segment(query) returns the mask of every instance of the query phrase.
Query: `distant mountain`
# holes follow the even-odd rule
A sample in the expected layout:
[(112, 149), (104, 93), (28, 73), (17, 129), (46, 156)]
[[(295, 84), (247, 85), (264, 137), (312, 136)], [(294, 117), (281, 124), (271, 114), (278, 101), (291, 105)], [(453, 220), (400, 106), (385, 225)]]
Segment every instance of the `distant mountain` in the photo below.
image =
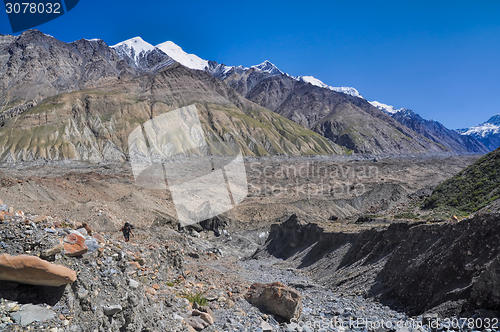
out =
[(473, 137), (465, 135), (461, 135), (457, 132), (449, 129), (437, 121), (424, 119), (419, 115), (412, 111), (407, 109), (400, 109), (391, 115), (393, 118), (407, 127), (428, 138), (434, 141), (434, 142), (442, 144), (456, 153), (465, 153), (469, 152), (476, 153), (486, 153), (490, 150), (482, 143)]
[(83, 39), (70, 43), (65, 43), (56, 39), (37, 30), (29, 30), (16, 37), (12, 36), (0, 36), (0, 111), (36, 99), (41, 99), (57, 94), (85, 89), (115, 81), (122, 75), (136, 75), (135, 70), (132, 68), (101, 40), (87, 40)]
[(159, 49), (146, 42), (141, 37), (136, 37), (120, 43), (116, 45), (112, 46), (118, 56), (125, 61), (132, 68), (139, 73), (157, 72), (163, 68), (176, 63), (174, 59)]
[(329, 86), (318, 79), (317, 79), (312, 76), (295, 76), (293, 78), (319, 87), (329, 89), (333, 91), (342, 93), (356, 97), (363, 98), (361, 95), (355, 88), (351, 87), (335, 87)]
[(323, 88), (361, 98), (363, 98), (355, 88), (351, 87), (336, 87), (330, 86), (317, 79), (312, 76), (292, 76), (286, 73), (282, 72), (279, 68), (266, 59), (263, 63), (248, 68), (241, 66), (228, 66), (211, 61), (209, 63), (206, 69), (208, 71), (215, 77), (224, 80), (229, 76), (234, 74), (241, 75), (252, 69), (269, 76), (280, 75), (284, 75), (298, 81), (308, 83)]
[(248, 99), (266, 108), (274, 111), (324, 136), (332, 141), (357, 153), (380, 154), (397, 153), (452, 152), (448, 148), (420, 135), (399, 123), (373, 106), (360, 96), (354, 88), (332, 88), (317, 80), (294, 77), (283, 72), (268, 61), (260, 65), (248, 68), (238, 67), (227, 68), (212, 62), (207, 70), (233, 88)]
[[(157, 107), (162, 113), (190, 102), (207, 105), (207, 119), (216, 115), (209, 123), (219, 124), (215, 131), (219, 136), (228, 131), (242, 133), (238, 142), (247, 155), (286, 154), (290, 155), (343, 153), (347, 150), (357, 153), (378, 154), (400, 154), (453, 152), (458, 149), (452, 145), (441, 142), (439, 136), (411, 129), (369, 103), (354, 88), (329, 86), (312, 76), (290, 76), (268, 61), (251, 67), (229, 66), (206, 60), (185, 52), (172, 41), (153, 46), (138, 36), (110, 47), (102, 39), (80, 40), (70, 43), (65, 43), (35, 30), (29, 30), (18, 36), (0, 36), (0, 144), (0, 160), (31, 160), (36, 158), (97, 160), (124, 159), (127, 152), (123, 139), (131, 128), (130, 123), (141, 123), (146, 120), (142, 109), (147, 110), (151, 118)], [(118, 113), (108, 113), (113, 109), (122, 111)], [(53, 132), (63, 135), (54, 138)]]
[(465, 136), (469, 136), (475, 138), (481, 142), (491, 151), (500, 147), (500, 114), (496, 114), (485, 122), (476, 126), (468, 128), (456, 130), (461, 134)]
[(202, 125), (215, 141), (233, 140), (238, 144), (245, 155), (300, 155), (344, 153), (344, 149), (330, 142), (326, 138), (244, 98), (226, 84), (203, 71), (190, 69), (179, 64), (159, 48), (150, 46), (141, 39), (135, 38), (112, 48), (101, 40), (81, 40), (71, 43), (65, 43), (35, 30), (29, 30), (18, 36), (0, 36), (0, 161), (28, 161), (40, 159), (55, 160), (81, 160), (93, 162), (126, 160), (128, 151), (128, 135), (139, 125), (158, 115), (186, 105), (196, 104), (200, 114)]
[(381, 103), (377, 101), (373, 101), (369, 103), (387, 114), (405, 126), (430, 139), (437, 143), (441, 144), (456, 153), (485, 153), (490, 151), (483, 143), (471, 136), (465, 136), (461, 135), (455, 131), (447, 128), (437, 121), (424, 119), (418, 114), (408, 109), (404, 108), (396, 109), (394, 106)]
[(394, 106), (381, 103), (377, 101), (371, 101), (370, 104), (382, 111), (390, 115), (394, 114), (402, 110), (404, 110), (403, 108), (399, 109), (394, 108)]

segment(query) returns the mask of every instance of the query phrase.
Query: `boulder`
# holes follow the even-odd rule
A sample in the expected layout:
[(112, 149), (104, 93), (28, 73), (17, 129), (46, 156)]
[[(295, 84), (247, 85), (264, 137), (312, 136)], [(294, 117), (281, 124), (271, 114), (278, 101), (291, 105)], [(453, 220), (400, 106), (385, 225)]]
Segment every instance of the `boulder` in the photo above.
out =
[(75, 232), (73, 231), (72, 233), (67, 235), (64, 239), (64, 251), (65, 255), (70, 257), (79, 256), (85, 254), (88, 250), (88, 248), (85, 243), (85, 239), (79, 232)]
[(302, 309), (302, 297), (296, 290), (276, 281), (275, 283), (267, 284), (256, 283), (252, 284), (245, 297), (248, 302), (258, 307), (262, 310), (268, 313), (279, 316), (287, 320), (291, 320), (292, 318), (299, 319)]
[(56, 314), (54, 311), (48, 308), (38, 305), (28, 304), (24, 304), (20, 309), (20, 310), (12, 314), (11, 315), (12, 319), (18, 324), (25, 326), (30, 324), (35, 321), (42, 322), (55, 318)]
[(11, 256), (7, 254), (0, 255), (0, 280), (14, 281), (19, 283), (44, 286), (59, 286), (74, 282), (77, 279), (76, 272), (64, 266), (50, 263), (35, 256), (22, 255), (16, 256)]

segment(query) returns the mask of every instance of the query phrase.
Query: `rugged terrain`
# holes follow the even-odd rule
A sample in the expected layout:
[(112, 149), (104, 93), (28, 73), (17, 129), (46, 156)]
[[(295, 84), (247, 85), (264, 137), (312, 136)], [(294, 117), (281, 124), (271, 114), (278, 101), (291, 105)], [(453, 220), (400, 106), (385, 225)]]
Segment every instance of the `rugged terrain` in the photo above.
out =
[(237, 71), (223, 79), (226, 83), (248, 99), (258, 104), (319, 133), (335, 142), (352, 150), (357, 153), (416, 153), (425, 151), (436, 152), (447, 152), (452, 151), (428, 139), (401, 124), (376, 108), (363, 99), (316, 86), (306, 82), (298, 81), (291, 77), (281, 73), (271, 74), (252, 68), (241, 74)]
[(146, 75), (104, 87), (54, 96), (47, 99), (19, 115), (8, 120), (0, 129), (1, 157), (4, 161), (58, 160), (65, 159), (95, 162), (105, 161), (124, 162), (128, 157), (128, 136), (136, 127), (160, 114), (188, 105), (196, 104), (207, 136), (212, 135), (214, 141), (223, 140), (231, 140), (237, 142), (245, 155), (256, 155), (279, 154), (298, 155), (343, 153), (343, 149), (317, 134), (300, 126), (293, 122), (246, 100), (224, 84), (205, 73), (192, 71), (175, 63), (156, 75)]
[(299, 155), (343, 153), (347, 150), (330, 142), (320, 135), (257, 105), (250, 102), (223, 83), (204, 72), (192, 70), (171, 61), (147, 71), (132, 65), (128, 58), (121, 59), (113, 49), (100, 40), (81, 40), (71, 43), (65, 43), (35, 30), (30, 30), (17, 37), (2, 36), (0, 70), (1, 74), (0, 91), (1, 116), (0, 139), (2, 148), (0, 159), (4, 161), (29, 161), (38, 159), (57, 160), (105, 161), (118, 162), (127, 160), (128, 150), (127, 139), (132, 130), (153, 117), (184, 106), (197, 104), (208, 136), (213, 135), (215, 140), (236, 141), (246, 155)]
[(320, 284), (325, 285), (338, 292), (361, 295), (374, 298), (391, 307), (402, 309), (407, 313), (418, 315), (430, 311), (436, 312), (446, 317), (457, 315), (469, 316), (476, 310), (485, 310), (496, 311), (500, 310), (500, 295), (497, 291), (499, 262), (498, 260), (500, 215), (480, 215), (468, 220), (432, 224), (399, 222), (386, 226), (375, 227), (358, 233), (326, 232), (317, 225), (300, 223), (294, 215), (283, 223), (273, 225), (266, 247), (259, 250), (253, 257), (264, 258), (269, 255), (286, 260), (281, 266), (299, 269)]
[[(241, 205), (208, 223), (179, 230), (169, 192), (135, 187), (130, 169), (124, 164), (94, 165), (69, 163), (3, 165), (0, 194), (13, 216), (0, 223), (0, 253), (38, 255), (55, 245), (82, 222), (88, 223), (98, 244), (81, 257), (68, 257), (57, 254), (51, 259), (78, 272), (77, 282), (56, 290), (2, 281), (0, 311), (3, 317), (2, 330), (10, 331), (34, 314), (27, 302), (48, 309), (50, 319), (25, 325), (35, 328), (56, 331), (185, 331), (188, 327), (182, 322), (192, 316), (196, 295), (206, 298), (216, 320), (206, 331), (257, 331), (265, 321), (275, 331), (316, 331), (319, 323), (333, 331), (335, 321), (361, 318), (368, 322), (416, 322), (421, 325), (427, 314), (434, 312), (444, 317), (459, 315), (488, 318), (498, 309), (496, 260), (498, 215), (480, 216), (459, 222), (417, 223), (394, 218), (394, 213), (411, 198), (413, 193), (435, 185), (475, 161), (477, 156), (419, 157), (371, 159), (339, 157), (247, 158), (246, 165), (251, 194)], [(298, 322), (285, 322), (250, 305), (243, 297), (252, 282), (271, 282), (279, 281), (297, 289), (303, 296), (303, 312)], [(355, 185), (353, 191), (306, 191), (277, 193), (276, 189), (291, 183), (310, 186), (325, 183)], [(124, 243), (119, 229), (125, 220), (136, 225), (131, 243)], [(386, 216), (367, 221), (359, 218), (371, 212)], [(16, 312), (29, 314), (18, 321)], [(443, 271), (457, 270), (453, 278)], [(266, 182), (277, 186), (265, 191)], [(325, 168), (329, 176), (320, 177)], [(278, 175), (280, 169), (286, 176)]]
[[(242, 203), (221, 217), (235, 221), (231, 226), (269, 224), (286, 214), (296, 214), (310, 221), (324, 221), (334, 215), (341, 219), (347, 218), (356, 219), (359, 214), (385, 212), (392, 216), (400, 211), (401, 203), (407, 201), (410, 194), (424, 188), (432, 188), (475, 161), (479, 156), (446, 156), (375, 158), (360, 158), (344, 156), (313, 156), (309, 157), (282, 157), (246, 158), (245, 162), (249, 188), (249, 195)], [(141, 226), (149, 226), (156, 222), (167, 222), (175, 220), (175, 210), (168, 191), (147, 189), (135, 185), (134, 178), (129, 164), (99, 164), (57, 162), (47, 163), (34, 162), (1, 165), (0, 196), (6, 202), (16, 202), (21, 206), (29, 206), (29, 212), (37, 215), (46, 214), (57, 215), (62, 218), (88, 222), (92, 228), (101, 231), (113, 229), (125, 221), (133, 220)]]
[[(251, 68), (235, 67), (223, 67), (184, 53), (178, 46), (166, 43), (154, 47), (138, 38), (110, 47), (102, 40), (82, 40), (66, 43), (35, 30), (29, 30), (16, 37), (4, 35), (0, 38), (0, 140), (2, 147), (0, 161), (60, 160), (101, 161), (115, 162), (124, 160), (128, 157), (127, 136), (135, 128), (153, 117), (187, 105), (197, 104), (208, 135), (216, 141), (236, 141), (245, 155), (323, 155), (356, 153), (367, 154), (461, 153), (483, 151), (481, 144), (474, 138), (463, 140), (450, 136), (448, 130), (443, 130), (444, 135), (430, 136), (416, 128), (402, 124), (370, 104), (355, 91), (311, 84), (311, 78), (289, 76), (268, 62)], [(173, 60), (180, 55), (200, 64), (184, 66)]]

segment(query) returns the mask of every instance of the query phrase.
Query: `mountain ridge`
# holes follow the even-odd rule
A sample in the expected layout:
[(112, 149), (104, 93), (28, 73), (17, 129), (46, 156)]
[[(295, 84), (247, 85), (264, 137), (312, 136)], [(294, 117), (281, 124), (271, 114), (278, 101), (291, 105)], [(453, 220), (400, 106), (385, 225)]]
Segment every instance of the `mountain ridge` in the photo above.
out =
[[(121, 84), (130, 84), (139, 77), (157, 75), (180, 64), (210, 87), (204, 86), (206, 97), (214, 92), (225, 94), (226, 101), (218, 100), (223, 103), (230, 102), (244, 113), (248, 103), (256, 103), (250, 108), (268, 109), (279, 115), (267, 114), (261, 118), (250, 111), (244, 121), (248, 126), (251, 121), (264, 121), (273, 133), (271, 143), (244, 141), (251, 146), (248, 153), (259, 155), (273, 153), (341, 153), (348, 150), (356, 153), (371, 154), (398, 154), (454, 152), (454, 148), (420, 134), (412, 129), (403, 125), (368, 102), (353, 88), (333, 88), (309, 76), (292, 76), (282, 71), (269, 61), (250, 67), (221, 65), (214, 61), (207, 61), (185, 52), (171, 41), (153, 46), (138, 36), (110, 47), (100, 39), (82, 39), (67, 44), (37, 30), (29, 30), (16, 37), (3, 36), (0, 40), (0, 79), (0, 106), (11, 118), (3, 116), (4, 125), (24, 112), (34, 110), (57, 108), (57, 102), (50, 98), (62, 94), (97, 89), (107, 95), (106, 86), (113, 90)], [(182, 85), (183, 95), (190, 95), (204, 84), (191, 80), (193, 87), (183, 86), (181, 80), (172, 80)], [(280, 131), (285, 122), (279, 114), (299, 125), (286, 124), (293, 132)], [(180, 88), (166, 84), (165, 91)], [(93, 148), (103, 156), (102, 146)], [(278, 148), (275, 140), (282, 141), (285, 145)], [(307, 141), (301, 136), (301, 132), (307, 132)], [(288, 144), (295, 140), (299, 144), (294, 147)], [(217, 81), (207, 82), (208, 76)], [(282, 138), (290, 134), (296, 138)], [(139, 86), (139, 95), (145, 92)], [(181, 76), (191, 76), (186, 71)], [(182, 62), (189, 61), (187, 68)], [(15, 160), (17, 155), (6, 159)], [(259, 151), (252, 148), (260, 145)], [(196, 99), (203, 103), (204, 98)], [(203, 70), (198, 69), (206, 64)]]
[(488, 120), (478, 125), (471, 127), (463, 129), (456, 130), (462, 135), (476, 138), (476, 139), (484, 144), (488, 149), (493, 150), (497, 149), (500, 145), (500, 114), (496, 114), (488, 119)]

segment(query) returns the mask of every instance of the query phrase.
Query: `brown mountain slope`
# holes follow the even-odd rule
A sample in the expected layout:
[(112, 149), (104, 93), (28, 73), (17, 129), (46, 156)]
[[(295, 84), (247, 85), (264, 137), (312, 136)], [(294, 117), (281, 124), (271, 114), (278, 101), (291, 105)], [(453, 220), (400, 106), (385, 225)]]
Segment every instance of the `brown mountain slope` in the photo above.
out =
[(29, 110), (8, 120), (0, 130), (0, 159), (6, 161), (31, 160), (43, 158), (52, 159), (72, 159), (98, 162), (103, 160), (122, 161), (127, 158), (129, 133), (142, 123), (163, 113), (191, 104), (196, 104), (201, 116), (202, 126), (217, 139), (226, 140), (229, 134), (235, 139), (246, 155), (286, 154), (290, 155), (343, 153), (342, 149), (321, 136), (275, 113), (265, 109), (245, 99), (219, 80), (213, 78), (207, 73), (190, 70), (176, 63), (157, 74), (146, 75), (96, 88), (53, 96), (48, 98)]
[(312, 85), (308, 83), (298, 81), (286, 75), (271, 75), (252, 68), (243, 73), (237, 71), (223, 80), (250, 100), (314, 131), (340, 145), (359, 153), (372, 153), (376, 154), (399, 153), (449, 152), (449, 149), (415, 132), (369, 104), (366, 100)]

